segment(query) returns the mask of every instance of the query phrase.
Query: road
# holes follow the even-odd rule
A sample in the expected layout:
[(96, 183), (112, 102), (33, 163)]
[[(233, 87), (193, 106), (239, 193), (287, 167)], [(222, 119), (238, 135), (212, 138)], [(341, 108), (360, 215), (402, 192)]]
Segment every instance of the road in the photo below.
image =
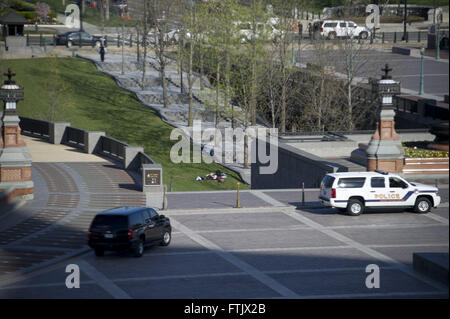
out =
[[(299, 191), (267, 191), (263, 192), (243, 192), (243, 209), (232, 208), (235, 197), (233, 193), (215, 193), (205, 194), (173, 193), (169, 199), (170, 209), (163, 213), (170, 217), (174, 229), (171, 246), (165, 247), (156, 246), (147, 249), (142, 259), (110, 252), (103, 257), (97, 257), (90, 251), (85, 254), (22, 276), (16, 282), (0, 282), (0, 298), (366, 298), (448, 298), (448, 288), (413, 271), (412, 266), (412, 252), (448, 252), (449, 240), (448, 203), (426, 215), (420, 215), (403, 211), (369, 213), (356, 217), (350, 217), (328, 208), (300, 209), (295, 207), (300, 197)], [(80, 289), (68, 289), (65, 285), (66, 276), (65, 267), (69, 264), (79, 265), (81, 273)], [(366, 268), (370, 263), (380, 267), (380, 289), (368, 289), (365, 284)], [(316, 190), (308, 191), (308, 200), (315, 198)], [(203, 201), (209, 209), (198, 209), (199, 203)], [(448, 187), (441, 191), (448, 197)]]
[[(420, 83), (420, 57), (402, 55), (374, 49), (375, 50), (363, 50), (355, 52), (353, 63), (354, 69), (354, 76), (366, 79), (370, 77), (375, 78), (380, 78), (383, 73), (381, 70), (387, 62), (392, 69), (392, 73), (393, 79), (401, 81), (401, 86), (404, 92), (408, 94), (418, 94)], [(424, 90), (425, 94), (436, 97), (441, 101), (445, 94), (449, 95), (449, 73), (448, 60), (440, 60), (438, 61), (431, 57), (425, 57), (424, 62)], [(345, 51), (333, 51), (326, 54), (328, 59), (335, 68), (336, 72), (346, 74), (346, 56)], [(297, 53), (297, 63), (304, 64), (315, 61), (315, 52), (311, 50), (303, 50)]]

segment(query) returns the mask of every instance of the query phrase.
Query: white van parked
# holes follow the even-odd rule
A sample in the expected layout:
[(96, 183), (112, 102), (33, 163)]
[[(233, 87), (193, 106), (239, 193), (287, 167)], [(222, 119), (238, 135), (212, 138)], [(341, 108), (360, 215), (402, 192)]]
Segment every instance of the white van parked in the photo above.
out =
[(397, 175), (382, 171), (376, 171), (374, 172), (359, 172), (331, 173), (326, 175), (322, 180), (319, 198), (323, 205), (337, 208), (342, 211), (346, 211), (349, 215), (356, 216), (364, 212), (365, 207), (372, 208), (413, 208), (416, 213), (428, 213), (432, 207), (436, 207), (440, 204), (441, 200), (436, 187), (417, 183), (410, 183)]

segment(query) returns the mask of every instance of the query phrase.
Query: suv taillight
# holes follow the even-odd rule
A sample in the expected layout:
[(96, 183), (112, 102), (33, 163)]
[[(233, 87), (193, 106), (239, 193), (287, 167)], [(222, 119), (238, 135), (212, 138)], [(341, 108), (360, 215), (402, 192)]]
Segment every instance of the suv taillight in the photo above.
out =
[(127, 232), (128, 236), (128, 240), (132, 240), (133, 238), (133, 231), (130, 229), (128, 229), (128, 234)]
[(90, 239), (92, 237), (92, 233), (90, 229), (88, 231), (88, 238)]
[(331, 191), (331, 198), (336, 198), (336, 189), (332, 188)]
[(320, 30), (320, 32), (323, 32), (323, 27), (321, 27)]

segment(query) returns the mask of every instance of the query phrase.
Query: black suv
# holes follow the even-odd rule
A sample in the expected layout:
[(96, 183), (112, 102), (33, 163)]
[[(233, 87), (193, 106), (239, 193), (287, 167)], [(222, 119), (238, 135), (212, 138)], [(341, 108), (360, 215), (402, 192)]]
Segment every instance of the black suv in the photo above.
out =
[(103, 256), (105, 250), (120, 251), (132, 250), (134, 256), (141, 257), (143, 253), (145, 245), (154, 244), (161, 244), (163, 247), (169, 245), (171, 240), (171, 227), (169, 218), (158, 214), (154, 209), (147, 207), (119, 207), (99, 213), (94, 218), (89, 229), (88, 236), (89, 238), (88, 245), (95, 250), (96, 256)]
[(106, 40), (100, 36), (95, 36), (83, 31), (71, 31), (64, 33), (56, 35), (56, 45), (66, 45), (67, 47), (71, 47), (74, 45), (80, 45), (80, 40), (82, 46), (94, 46), (99, 47), (103, 41), (106, 46)]

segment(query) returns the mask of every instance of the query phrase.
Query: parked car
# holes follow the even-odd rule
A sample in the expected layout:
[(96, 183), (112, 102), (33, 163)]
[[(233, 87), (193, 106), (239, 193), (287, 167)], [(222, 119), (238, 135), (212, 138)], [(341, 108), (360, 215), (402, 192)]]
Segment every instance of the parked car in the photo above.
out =
[(337, 208), (342, 211), (346, 211), (349, 215), (354, 216), (362, 214), (366, 207), (371, 208), (400, 208), (413, 209), (418, 213), (428, 213), (431, 209), (439, 205), (441, 200), (436, 187), (418, 183), (411, 183), (405, 180), (398, 175), (382, 171), (377, 171), (373, 172), (358, 172), (332, 173), (325, 175), (322, 181), (319, 198), (324, 206)]
[(371, 35), (371, 31), (366, 27), (359, 26), (355, 23), (351, 21), (335, 20), (323, 20), (320, 29), (320, 35), (325, 38), (329, 39), (333, 39), (341, 37), (341, 38), (346, 37), (355, 37), (363, 39), (367, 39)]
[(67, 47), (71, 47), (74, 45), (80, 45), (80, 39), (82, 46), (94, 46), (99, 47), (102, 41), (107, 41), (103, 37), (99, 36), (90, 35), (90, 34), (84, 31), (71, 31), (56, 35), (56, 45), (66, 45)]
[(141, 257), (144, 251), (144, 246), (158, 244), (165, 246), (169, 246), (171, 239), (171, 229), (170, 219), (163, 215), (159, 215), (153, 208), (145, 207), (120, 207), (102, 212), (96, 215), (91, 224), (88, 233), (88, 245), (95, 250), (96, 256), (103, 256), (105, 251), (132, 251), (135, 257)]
[(277, 41), (281, 35), (281, 31), (276, 28), (273, 24), (269, 23), (262, 23), (260, 22), (256, 23), (256, 33), (254, 34), (252, 26), (250, 22), (243, 22), (237, 21), (233, 23), (235, 27), (239, 30), (238, 32), (238, 36), (241, 43), (245, 43), (250, 41), (254, 38), (257, 39), (261, 36), (265, 37), (270, 40)]

